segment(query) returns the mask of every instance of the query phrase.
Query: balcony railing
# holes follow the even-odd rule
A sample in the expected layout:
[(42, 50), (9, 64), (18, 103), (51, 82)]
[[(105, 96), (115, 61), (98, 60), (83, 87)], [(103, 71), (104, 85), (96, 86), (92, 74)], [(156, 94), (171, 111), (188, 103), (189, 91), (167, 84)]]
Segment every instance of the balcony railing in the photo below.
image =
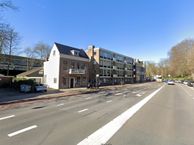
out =
[(117, 74), (113, 74), (113, 77), (118, 77), (118, 75)]
[(113, 61), (117, 61), (117, 59), (113, 57)]
[(85, 74), (86, 70), (85, 72), (85, 69), (69, 69), (69, 74)]
[(117, 69), (117, 66), (113, 66), (113, 69)]

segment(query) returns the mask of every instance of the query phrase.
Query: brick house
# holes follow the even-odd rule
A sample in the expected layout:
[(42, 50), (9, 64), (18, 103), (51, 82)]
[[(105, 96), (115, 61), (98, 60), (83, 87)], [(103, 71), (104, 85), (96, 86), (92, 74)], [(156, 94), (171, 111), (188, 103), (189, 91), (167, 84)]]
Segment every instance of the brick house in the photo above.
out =
[(83, 49), (80, 49), (64, 45), (58, 43), (54, 43), (54, 45), (52, 49), (51, 50), (50, 55), (48, 61), (44, 62), (44, 83), (48, 85), (48, 87), (56, 89), (61, 89), (79, 87), (86, 87), (88, 83), (89, 75), (88, 71), (89, 63), (89, 59), (87, 55)]

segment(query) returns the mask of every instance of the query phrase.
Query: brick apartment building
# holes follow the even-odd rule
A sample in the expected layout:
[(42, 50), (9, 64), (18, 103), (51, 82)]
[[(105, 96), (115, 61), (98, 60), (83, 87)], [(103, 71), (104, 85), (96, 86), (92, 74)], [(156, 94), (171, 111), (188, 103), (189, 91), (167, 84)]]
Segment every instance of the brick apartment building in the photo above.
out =
[(134, 72), (135, 70), (134, 77), (134, 81), (135, 83), (139, 83), (144, 82), (145, 78), (145, 74), (146, 72), (143, 61), (138, 60), (140, 59), (135, 59), (134, 62)]
[(139, 76), (139, 70), (137, 75), (136, 76), (136, 69), (134, 67), (134, 61), (136, 61), (132, 58), (115, 52), (105, 49), (101, 48), (97, 48), (94, 46), (89, 46), (87, 52), (86, 52), (89, 57), (91, 61), (91, 66), (93, 66), (91, 70), (90, 71), (90, 79), (96, 82), (97, 80), (102, 85), (118, 84), (131, 83), (136, 82), (135, 78), (140, 78), (137, 76), (138, 74)]
[(44, 62), (44, 83), (48, 85), (50, 88), (61, 89), (79, 87), (86, 87), (88, 83), (89, 75), (88, 69), (89, 65), (89, 59), (87, 55), (83, 49), (80, 49), (64, 45), (57, 43), (56, 42), (51, 50), (51, 52), (48, 61)]

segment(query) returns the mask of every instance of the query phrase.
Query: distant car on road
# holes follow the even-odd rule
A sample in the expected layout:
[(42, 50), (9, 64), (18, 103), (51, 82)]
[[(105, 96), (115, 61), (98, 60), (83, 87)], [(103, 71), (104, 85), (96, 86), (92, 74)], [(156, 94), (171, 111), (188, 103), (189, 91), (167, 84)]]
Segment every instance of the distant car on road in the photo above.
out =
[(184, 81), (183, 83), (184, 85), (188, 85), (188, 81)]
[(187, 86), (192, 87), (193, 87), (193, 85), (190, 81), (189, 83), (188, 81)]
[(190, 87), (193, 87), (194, 86), (194, 82), (192, 81), (188, 81), (187, 85)]
[(169, 85), (174, 85), (175, 84), (173, 80), (170, 80), (166, 83)]
[(47, 90), (47, 86), (43, 84), (36, 84), (35, 87), (35, 91), (38, 92), (46, 92)]

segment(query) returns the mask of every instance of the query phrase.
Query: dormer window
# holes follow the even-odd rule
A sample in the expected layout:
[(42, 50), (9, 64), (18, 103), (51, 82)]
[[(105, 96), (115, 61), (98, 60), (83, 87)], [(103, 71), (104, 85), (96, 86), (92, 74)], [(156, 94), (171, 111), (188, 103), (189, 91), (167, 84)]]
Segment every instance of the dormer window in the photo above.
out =
[(75, 50), (71, 50), (72, 55), (77, 56), (79, 56), (79, 51)]

